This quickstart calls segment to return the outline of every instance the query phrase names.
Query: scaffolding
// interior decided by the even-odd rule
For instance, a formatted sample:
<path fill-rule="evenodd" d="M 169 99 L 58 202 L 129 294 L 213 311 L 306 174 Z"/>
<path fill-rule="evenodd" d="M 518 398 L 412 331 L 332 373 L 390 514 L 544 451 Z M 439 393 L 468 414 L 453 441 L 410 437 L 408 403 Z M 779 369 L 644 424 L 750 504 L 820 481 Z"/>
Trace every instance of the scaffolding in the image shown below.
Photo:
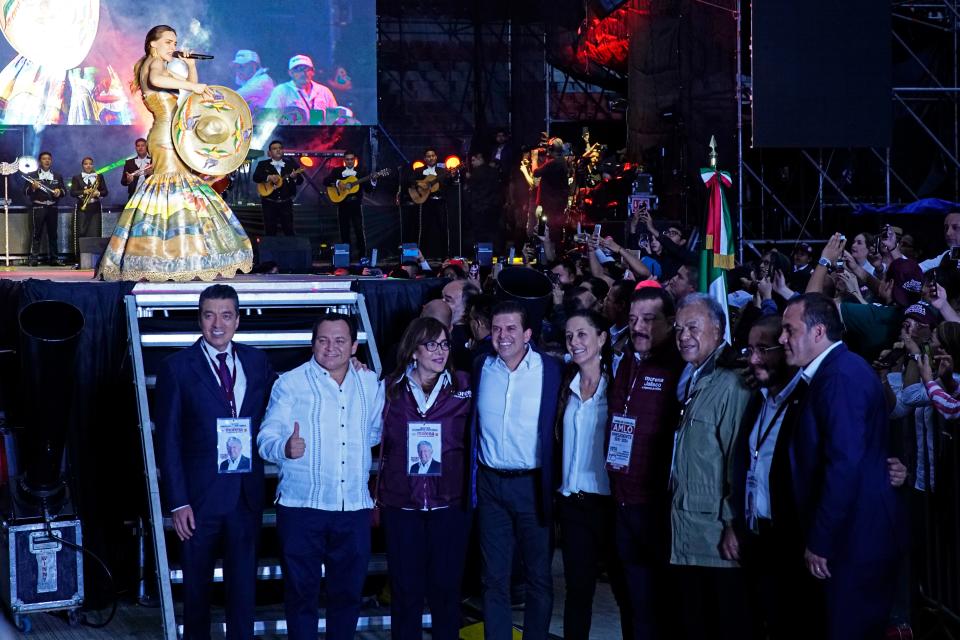
<path fill-rule="evenodd" d="M 748 148 L 751 137 L 752 107 L 750 60 L 744 53 L 745 33 L 749 33 L 749 4 L 738 0 L 730 10 L 737 23 L 737 47 L 738 171 L 737 208 L 739 257 L 743 261 L 745 251 L 759 255 L 759 244 L 793 244 L 801 240 L 812 241 L 825 237 L 837 227 L 828 213 L 855 209 L 859 204 L 882 205 L 913 201 L 935 192 L 954 201 L 960 200 L 960 132 L 958 126 L 960 92 L 958 50 L 960 31 L 960 0 L 925 1 L 895 0 L 892 4 L 892 39 L 894 56 L 905 60 L 914 81 L 896 84 L 890 92 L 895 116 L 891 147 L 851 150 L 822 148 L 766 151 Z M 911 151 L 921 138 L 936 155 L 927 176 L 917 176 L 915 158 Z M 788 193 L 802 179 L 795 174 L 812 170 L 816 185 L 812 198 Z M 922 50 L 932 37 L 949 41 L 949 51 L 934 59 Z M 876 177 L 865 188 L 855 185 L 858 171 Z M 901 70 L 895 78 L 909 75 Z M 765 155 L 777 158 L 771 163 Z"/>

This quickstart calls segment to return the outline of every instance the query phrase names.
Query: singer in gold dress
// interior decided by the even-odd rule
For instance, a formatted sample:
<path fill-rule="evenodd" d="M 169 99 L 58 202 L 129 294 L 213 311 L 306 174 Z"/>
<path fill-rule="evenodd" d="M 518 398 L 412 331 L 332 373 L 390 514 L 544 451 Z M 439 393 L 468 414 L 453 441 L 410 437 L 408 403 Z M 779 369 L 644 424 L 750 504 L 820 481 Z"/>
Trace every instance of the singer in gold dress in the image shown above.
<path fill-rule="evenodd" d="M 231 278 L 239 271 L 250 272 L 253 255 L 251 243 L 235 215 L 219 195 L 179 159 L 172 141 L 171 124 L 177 105 L 177 89 L 205 95 L 211 93 L 206 85 L 198 83 L 194 60 L 186 60 L 189 73 L 185 81 L 165 70 L 177 46 L 176 32 L 170 26 L 160 25 L 151 29 L 145 40 L 145 56 L 135 65 L 133 87 L 141 91 L 146 106 L 155 118 L 147 138 L 153 162 L 153 174 L 146 178 L 127 203 L 100 264 L 100 274 L 104 280 L 188 281 L 196 279 L 211 280 L 219 276 Z"/>

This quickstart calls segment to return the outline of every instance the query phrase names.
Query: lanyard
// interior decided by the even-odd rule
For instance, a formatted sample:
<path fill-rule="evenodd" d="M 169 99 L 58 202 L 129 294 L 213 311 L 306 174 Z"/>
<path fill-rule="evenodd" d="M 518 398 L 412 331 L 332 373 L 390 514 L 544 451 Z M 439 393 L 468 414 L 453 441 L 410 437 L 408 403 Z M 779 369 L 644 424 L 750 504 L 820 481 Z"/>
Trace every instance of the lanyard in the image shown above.
<path fill-rule="evenodd" d="M 626 397 L 622 414 L 627 415 L 628 406 L 638 378 L 639 374 L 636 357 L 634 356 L 631 360 L 631 376 L 629 388 L 627 396 Z"/>
<path fill-rule="evenodd" d="M 236 353 L 232 352 L 234 359 L 234 372 L 230 371 L 229 364 L 224 363 L 229 386 L 224 386 L 224 383 L 219 374 L 219 366 L 216 361 L 212 358 L 207 350 L 206 346 L 203 346 L 204 353 L 216 372 L 218 383 L 230 407 L 233 419 L 237 417 L 237 411 L 235 395 L 236 373 Z"/>
<path fill-rule="evenodd" d="M 307 109 L 308 113 L 313 110 L 313 100 L 309 99 L 308 96 L 310 94 L 304 94 L 299 88 L 295 88 L 298 94 L 303 101 Z"/>
<path fill-rule="evenodd" d="M 770 422 L 764 425 L 768 402 L 765 400 L 759 417 L 756 443 L 753 449 L 753 460 L 758 459 L 760 449 L 767 440 L 778 420 L 782 415 L 789 404 L 784 397 L 783 401 L 776 410 Z"/>

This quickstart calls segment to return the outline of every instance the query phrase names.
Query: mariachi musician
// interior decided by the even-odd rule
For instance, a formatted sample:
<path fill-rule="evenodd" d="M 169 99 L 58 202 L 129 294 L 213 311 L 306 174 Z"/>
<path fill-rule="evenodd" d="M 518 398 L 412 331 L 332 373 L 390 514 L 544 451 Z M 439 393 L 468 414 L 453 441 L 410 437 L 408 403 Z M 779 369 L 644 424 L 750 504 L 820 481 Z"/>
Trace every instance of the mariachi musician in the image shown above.
<path fill-rule="evenodd" d="M 58 211 L 57 204 L 66 191 L 62 176 L 52 170 L 53 157 L 51 153 L 43 150 L 38 157 L 39 165 L 36 171 L 30 171 L 23 176 L 27 179 L 26 193 L 32 203 L 32 218 L 33 230 L 30 255 L 28 264 L 35 267 L 39 262 L 40 241 L 45 229 L 48 242 L 50 264 L 63 266 L 63 261 L 57 256 L 58 240 Z"/>
<path fill-rule="evenodd" d="M 302 168 L 299 162 L 293 158 L 284 158 L 283 144 L 278 140 L 272 140 L 268 147 L 268 157 L 258 162 L 253 175 L 253 181 L 257 184 L 261 199 L 264 223 L 264 236 L 273 236 L 277 234 L 278 226 L 282 228 L 284 235 L 289 237 L 295 235 L 293 221 L 293 201 L 296 195 L 296 187 L 303 183 Z"/>
<path fill-rule="evenodd" d="M 409 211 L 405 216 L 410 233 L 404 233 L 404 241 L 415 240 L 424 256 L 437 259 L 446 257 L 449 249 L 449 234 L 447 220 L 447 206 L 445 194 L 456 174 L 439 163 L 436 149 L 428 148 L 424 150 L 423 165 L 415 169 L 408 183 Z"/>
<path fill-rule="evenodd" d="M 362 204 L 364 192 L 371 190 L 376 187 L 376 174 L 372 175 L 359 169 L 359 163 L 355 153 L 348 150 L 344 155 L 344 166 L 330 173 L 323 181 L 326 186 L 336 186 L 342 188 L 347 185 L 344 181 L 350 178 L 356 178 L 361 185 L 355 192 L 351 193 L 338 203 L 338 218 L 341 243 L 349 243 L 351 226 L 355 235 L 360 256 L 366 255 L 365 229 L 363 223 Z"/>
<path fill-rule="evenodd" d="M 70 195 L 77 200 L 74 221 L 74 245 L 75 253 L 79 258 L 79 238 L 92 237 L 100 237 L 102 222 L 102 199 L 108 195 L 108 188 L 102 175 L 94 171 L 94 160 L 89 156 L 82 159 L 81 173 L 72 177 L 70 188 Z"/>
<path fill-rule="evenodd" d="M 130 158 L 125 161 L 121 178 L 121 185 L 127 187 L 128 193 L 128 198 L 131 198 L 137 189 L 147 176 L 151 175 L 153 171 L 152 164 L 152 159 L 149 154 L 147 141 L 143 138 L 138 138 L 135 143 L 136 156 Z"/>

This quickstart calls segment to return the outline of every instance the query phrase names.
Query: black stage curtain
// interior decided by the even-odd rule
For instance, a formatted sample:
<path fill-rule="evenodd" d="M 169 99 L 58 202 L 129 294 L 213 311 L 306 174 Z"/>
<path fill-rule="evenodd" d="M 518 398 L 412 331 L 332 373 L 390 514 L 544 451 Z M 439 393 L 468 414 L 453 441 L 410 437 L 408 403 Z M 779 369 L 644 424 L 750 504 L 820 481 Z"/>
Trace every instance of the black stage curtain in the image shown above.
<path fill-rule="evenodd" d="M 137 428 L 136 404 L 130 374 L 123 371 L 127 350 L 122 300 L 132 287 L 132 283 L 61 283 L 43 280 L 28 280 L 17 286 L 4 282 L 0 295 L 4 303 L 2 344 L 14 346 L 19 342 L 18 312 L 27 305 L 39 300 L 59 300 L 72 304 L 82 312 L 85 322 L 76 357 L 66 445 L 71 490 L 75 506 L 81 516 L 85 548 L 102 558 L 115 575 L 120 590 L 136 571 L 133 539 L 122 525 L 125 520 L 135 521 L 144 503 L 143 464 Z M 112 596 L 104 572 L 87 556 L 84 575 L 87 604 L 94 608 L 107 607 Z M 29 427 L 24 417 L 26 408 L 19 405 L 20 394 L 14 393 L 5 398 L 7 413 L 13 426 Z M 57 388 L 46 391 L 50 402 L 65 402 L 67 394 Z M 15 357 L 11 369 L 19 372 L 19 359 Z M 11 387 L 17 389 L 19 379 L 17 375 Z"/>
<path fill-rule="evenodd" d="M 355 292 L 363 294 L 381 361 L 386 353 L 393 352 L 393 348 L 399 341 L 408 324 L 419 315 L 422 305 L 429 300 L 440 296 L 440 290 L 449 280 L 436 278 L 427 278 L 418 280 L 356 280 L 352 288 Z M 385 365 L 385 373 L 390 373 L 391 366 Z"/>

